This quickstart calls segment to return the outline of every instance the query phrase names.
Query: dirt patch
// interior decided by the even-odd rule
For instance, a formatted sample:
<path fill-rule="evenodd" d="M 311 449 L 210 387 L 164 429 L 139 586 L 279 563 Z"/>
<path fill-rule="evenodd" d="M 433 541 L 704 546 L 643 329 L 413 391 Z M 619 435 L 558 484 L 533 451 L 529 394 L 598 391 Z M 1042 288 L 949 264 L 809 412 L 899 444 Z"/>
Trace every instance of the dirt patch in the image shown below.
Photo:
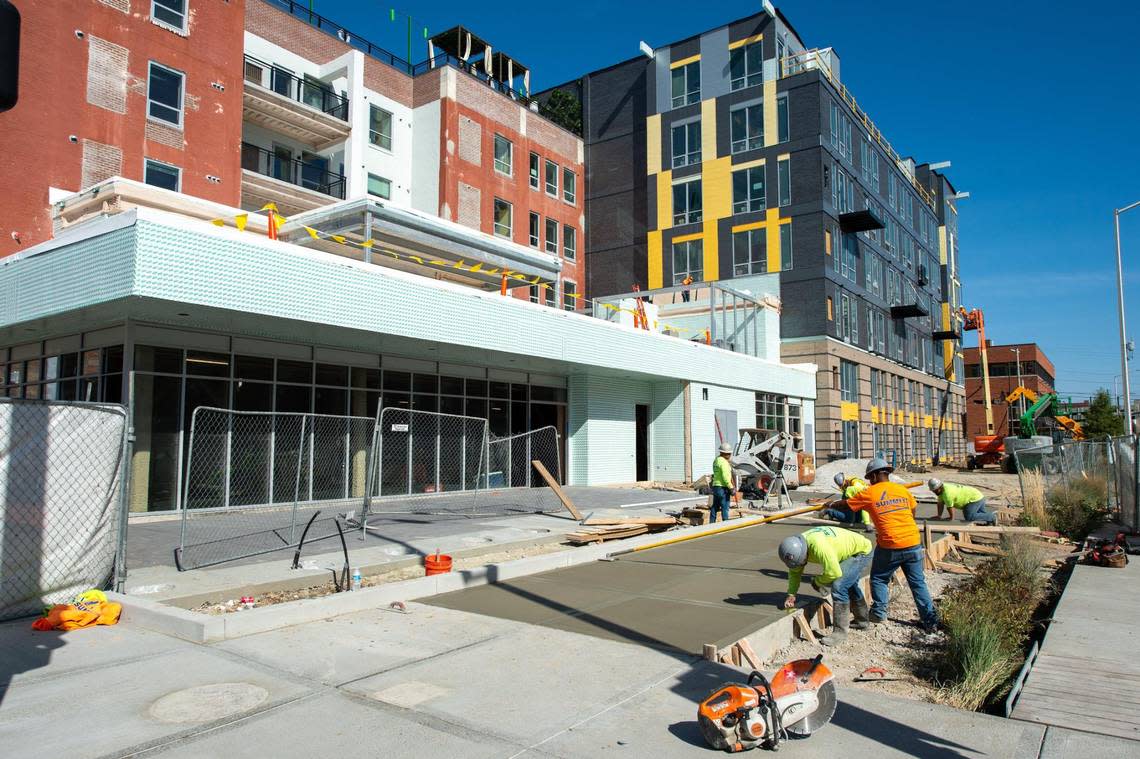
<path fill-rule="evenodd" d="M 239 597 L 228 598 L 206 602 L 191 610 L 210 615 L 219 615 L 239 612 L 248 609 L 331 595 L 337 592 L 330 573 L 327 582 L 299 589 L 261 593 L 254 597 L 252 606 L 246 606 Z M 571 549 L 570 544 L 559 542 L 515 547 L 492 553 L 486 553 L 467 558 L 456 558 L 453 562 L 453 571 L 463 570 Z M 425 571 L 422 565 L 418 564 L 362 577 L 361 587 L 366 588 L 422 577 Z"/>
<path fill-rule="evenodd" d="M 888 621 L 863 631 L 851 629 L 843 645 L 832 648 L 799 640 L 782 649 L 764 664 L 765 668 L 775 668 L 787 661 L 812 657 L 822 652 L 824 662 L 835 674 L 837 680 L 845 687 L 864 688 L 909 699 L 940 703 L 940 687 L 929 664 L 946 644 L 946 636 L 940 632 L 928 634 L 922 632 L 916 607 L 908 587 L 895 585 L 892 581 Z M 964 582 L 970 576 L 941 571 L 931 572 L 926 573 L 927 586 L 936 601 L 950 589 Z M 990 557 L 961 551 L 958 557 L 948 555 L 945 560 L 974 568 Z M 1055 544 L 1039 541 L 1051 558 L 1061 558 L 1073 552 L 1072 544 Z M 874 682 L 855 682 L 855 678 L 872 666 L 885 670 L 887 679 Z"/>

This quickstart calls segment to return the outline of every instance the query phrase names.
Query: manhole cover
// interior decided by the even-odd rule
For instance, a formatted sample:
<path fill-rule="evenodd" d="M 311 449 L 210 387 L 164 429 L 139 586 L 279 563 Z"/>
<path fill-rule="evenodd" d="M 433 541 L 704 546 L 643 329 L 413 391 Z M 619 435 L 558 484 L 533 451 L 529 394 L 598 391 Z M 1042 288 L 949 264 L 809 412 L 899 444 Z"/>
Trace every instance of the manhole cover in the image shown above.
<path fill-rule="evenodd" d="M 168 694 L 155 701 L 150 710 L 151 716 L 163 722 L 176 723 L 203 723 L 246 711 L 259 705 L 267 699 L 268 691 L 251 683 L 219 683 L 193 687 Z"/>

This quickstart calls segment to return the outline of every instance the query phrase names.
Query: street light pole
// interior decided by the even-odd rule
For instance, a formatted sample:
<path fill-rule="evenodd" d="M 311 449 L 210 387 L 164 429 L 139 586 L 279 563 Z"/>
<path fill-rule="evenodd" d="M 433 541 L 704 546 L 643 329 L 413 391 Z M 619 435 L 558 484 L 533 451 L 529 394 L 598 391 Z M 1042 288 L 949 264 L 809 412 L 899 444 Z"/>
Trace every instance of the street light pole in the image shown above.
<path fill-rule="evenodd" d="M 1017 381 L 1017 385 L 1020 389 L 1022 385 L 1020 359 L 1020 347 L 1014 347 L 1013 351 L 1015 354 Z M 1025 402 L 1024 395 L 1019 395 L 1018 403 L 1019 417 L 1024 414 L 1024 404 Z"/>
<path fill-rule="evenodd" d="M 1125 431 L 1128 435 L 1132 435 L 1134 431 L 1132 421 L 1130 387 L 1128 372 L 1127 340 L 1126 333 L 1121 249 L 1119 218 L 1121 214 L 1140 206 L 1140 200 L 1121 208 L 1114 210 L 1114 218 L 1118 296 L 1118 309 L 1122 376 L 1121 380 L 1125 413 Z"/>

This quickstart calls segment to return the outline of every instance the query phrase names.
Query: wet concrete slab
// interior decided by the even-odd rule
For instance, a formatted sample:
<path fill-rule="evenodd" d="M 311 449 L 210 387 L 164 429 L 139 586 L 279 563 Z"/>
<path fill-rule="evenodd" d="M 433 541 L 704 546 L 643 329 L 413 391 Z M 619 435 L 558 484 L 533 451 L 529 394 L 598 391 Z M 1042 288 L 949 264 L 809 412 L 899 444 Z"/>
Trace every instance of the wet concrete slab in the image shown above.
<path fill-rule="evenodd" d="M 422 601 L 427 604 L 519 621 L 608 639 L 697 654 L 705 644 L 727 645 L 786 616 L 781 606 L 786 593 L 787 574 L 775 551 L 782 538 L 805 530 L 805 525 L 770 524 L 739 529 L 577 567 L 552 571 L 498 584 L 439 595 Z M 801 606 L 818 600 L 806 582 L 798 597 Z"/>

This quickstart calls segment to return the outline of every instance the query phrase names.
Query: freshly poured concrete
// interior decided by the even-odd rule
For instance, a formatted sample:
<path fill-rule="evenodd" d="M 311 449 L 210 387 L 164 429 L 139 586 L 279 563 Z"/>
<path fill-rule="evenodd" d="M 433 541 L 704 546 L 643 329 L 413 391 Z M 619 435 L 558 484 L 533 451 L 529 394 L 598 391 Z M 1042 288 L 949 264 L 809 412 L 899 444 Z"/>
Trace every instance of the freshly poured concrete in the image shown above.
<path fill-rule="evenodd" d="M 805 525 L 771 524 L 744 528 L 619 557 L 612 561 L 603 561 L 436 596 L 424 603 L 604 638 L 697 654 L 706 643 L 724 647 L 789 614 L 780 607 L 786 594 L 787 572 L 775 553 L 782 538 L 805 530 Z M 818 598 L 805 581 L 798 595 L 799 606 L 806 606 Z"/>

